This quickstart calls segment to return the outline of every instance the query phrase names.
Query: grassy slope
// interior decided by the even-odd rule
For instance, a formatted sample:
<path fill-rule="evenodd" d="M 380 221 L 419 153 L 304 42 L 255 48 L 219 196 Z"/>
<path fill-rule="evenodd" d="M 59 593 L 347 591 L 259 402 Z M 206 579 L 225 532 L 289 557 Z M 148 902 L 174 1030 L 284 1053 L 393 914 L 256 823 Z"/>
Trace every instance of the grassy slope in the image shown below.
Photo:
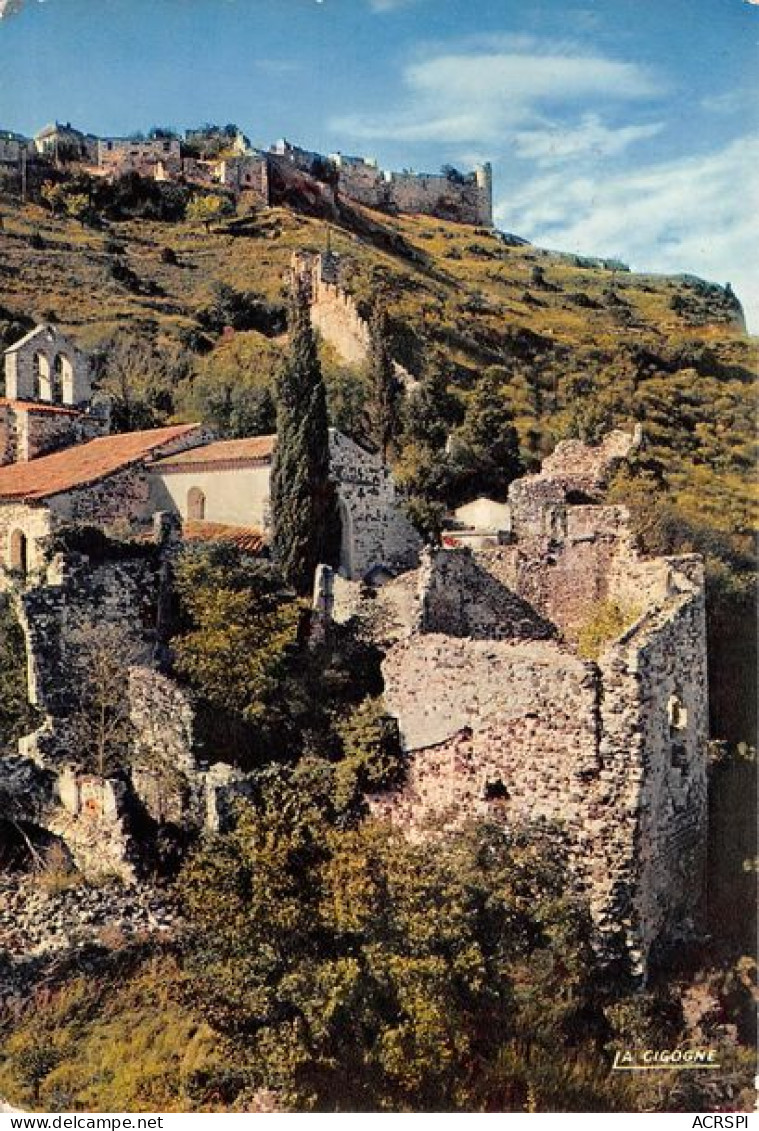
<path fill-rule="evenodd" d="M 331 245 L 350 261 L 349 285 L 360 301 L 369 303 L 378 283 L 383 285 L 395 323 L 405 329 L 405 361 L 415 369 L 429 344 L 440 348 L 454 365 L 456 388 L 464 402 L 484 367 L 500 365 L 527 454 L 537 456 L 565 432 L 579 379 L 587 382 L 610 422 L 623 424 L 642 419 L 654 454 L 666 462 L 675 496 L 683 510 L 724 531 L 747 533 L 752 526 L 752 473 L 754 465 L 754 351 L 718 292 L 702 296 L 689 281 L 577 265 L 570 257 L 551 254 L 529 245 L 509 248 L 482 231 L 419 217 L 390 218 L 357 210 L 331 229 Z M 196 226 L 141 221 L 110 224 L 105 231 L 92 231 L 71 220 L 55 219 L 35 205 L 20 210 L 6 202 L 0 241 L 0 287 L 3 305 L 13 312 L 55 320 L 88 348 L 123 325 L 171 339 L 208 302 L 214 281 L 258 292 L 270 300 L 282 300 L 284 275 L 293 250 L 326 246 L 325 222 L 275 208 L 239 226 L 207 233 Z M 213 374 L 247 370 L 246 381 L 270 378 L 282 344 L 248 333 L 220 343 L 199 368 Z M 128 265 L 143 284 L 155 284 L 156 294 L 136 294 L 110 276 L 114 244 L 122 245 Z M 167 246 L 177 253 L 179 266 L 163 263 L 160 252 Z M 29 246 L 34 231 L 42 237 L 43 247 Z M 685 314 L 673 311 L 672 300 L 686 304 Z M 534 282 L 534 268 L 541 268 L 545 282 Z"/>

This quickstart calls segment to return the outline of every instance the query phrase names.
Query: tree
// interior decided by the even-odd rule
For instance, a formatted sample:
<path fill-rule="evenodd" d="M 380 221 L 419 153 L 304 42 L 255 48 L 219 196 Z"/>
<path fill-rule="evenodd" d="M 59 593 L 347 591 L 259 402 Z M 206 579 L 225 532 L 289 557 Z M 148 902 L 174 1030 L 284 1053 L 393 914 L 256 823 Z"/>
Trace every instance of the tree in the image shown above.
<path fill-rule="evenodd" d="M 253 756 L 275 735 L 286 746 L 286 728 L 280 708 L 280 692 L 297 639 L 302 612 L 301 604 L 284 591 L 281 578 L 269 563 L 252 558 L 226 542 L 185 548 L 175 565 L 175 583 L 180 602 L 181 626 L 172 643 L 177 670 L 200 695 L 213 731 L 209 738 L 215 745 L 216 757 L 229 738 L 230 755 L 238 762 Z"/>
<path fill-rule="evenodd" d="M 272 538 L 273 554 L 287 581 L 300 594 L 310 593 L 316 566 L 321 563 L 336 564 L 339 547 L 339 524 L 336 489 L 330 477 L 328 420 L 325 389 L 305 295 L 295 285 L 291 298 L 289 352 L 277 380 L 277 438 L 271 476 Z"/>
<path fill-rule="evenodd" d="M 186 219 L 191 222 L 204 224 L 207 232 L 210 232 L 211 224 L 234 212 L 234 207 L 229 197 L 216 194 L 197 194 L 192 197 L 187 206 L 186 213 Z"/>
<path fill-rule="evenodd" d="M 130 761 L 132 730 L 129 691 L 129 667 L 145 661 L 145 651 L 123 626 L 108 621 L 93 621 L 84 623 L 70 635 L 70 685 L 73 691 L 74 705 L 69 717 L 74 739 L 74 749 L 83 768 L 104 778 L 123 768 Z"/>
<path fill-rule="evenodd" d="M 53 215 L 60 215 L 65 210 L 66 196 L 66 190 L 63 185 L 50 181 L 45 181 L 40 190 L 41 197 L 50 209 Z"/>
<path fill-rule="evenodd" d="M 400 401 L 402 389 L 389 349 L 388 315 L 383 303 L 378 302 L 375 306 L 370 323 L 370 346 L 368 366 L 370 393 L 367 407 L 370 421 L 369 433 L 385 462 L 391 445 L 398 434 L 400 426 Z"/>
<path fill-rule="evenodd" d="M 451 478 L 450 501 L 454 503 L 483 494 L 504 498 L 509 484 L 521 471 L 518 434 L 513 422 L 513 415 L 500 380 L 498 370 L 484 372 L 468 406 L 463 425 L 453 435 L 450 451 Z"/>
<path fill-rule="evenodd" d="M 119 331 L 101 343 L 94 360 L 97 382 L 101 390 L 112 398 L 112 424 L 115 431 L 130 431 L 155 427 L 174 409 L 174 399 L 180 386 L 189 378 L 192 371 L 192 357 L 183 348 L 163 347 L 134 331 Z"/>

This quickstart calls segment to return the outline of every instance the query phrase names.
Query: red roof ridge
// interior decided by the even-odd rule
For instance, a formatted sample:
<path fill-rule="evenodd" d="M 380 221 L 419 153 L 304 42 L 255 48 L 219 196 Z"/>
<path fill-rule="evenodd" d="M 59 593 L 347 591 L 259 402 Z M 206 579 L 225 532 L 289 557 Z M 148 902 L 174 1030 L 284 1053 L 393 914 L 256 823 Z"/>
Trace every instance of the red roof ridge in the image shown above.
<path fill-rule="evenodd" d="M 265 532 L 259 527 L 240 526 L 207 520 L 186 519 L 182 525 L 182 535 L 185 541 L 227 541 L 233 543 L 239 548 L 250 553 L 260 553 L 268 542 Z"/>
<path fill-rule="evenodd" d="M 82 410 L 72 406 L 61 405 L 42 402 L 14 399 L 0 397 L 0 406 L 7 406 L 19 411 L 37 411 L 57 414 L 74 415 L 83 415 Z"/>
<path fill-rule="evenodd" d="M 259 462 L 271 457 L 276 440 L 276 434 L 270 434 L 229 440 L 213 441 L 176 454 L 163 457 L 155 461 L 155 466 L 160 469 L 191 467 L 208 464 L 236 464 L 252 461 Z"/>
<path fill-rule="evenodd" d="M 10 464 L 0 468 L 0 500 L 16 500 L 27 501 L 40 500 L 100 481 L 132 465 L 148 460 L 156 449 L 202 427 L 199 423 L 173 425 L 137 432 L 121 433 L 98 438 L 83 444 L 77 444 L 27 462 Z"/>

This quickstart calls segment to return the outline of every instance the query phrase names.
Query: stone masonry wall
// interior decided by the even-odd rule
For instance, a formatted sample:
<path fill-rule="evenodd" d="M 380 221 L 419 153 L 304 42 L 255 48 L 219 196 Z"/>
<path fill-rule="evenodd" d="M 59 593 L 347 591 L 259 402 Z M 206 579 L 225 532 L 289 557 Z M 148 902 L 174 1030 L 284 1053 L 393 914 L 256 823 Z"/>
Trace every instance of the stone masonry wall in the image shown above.
<path fill-rule="evenodd" d="M 351 365 L 362 365 L 367 360 L 370 344 L 370 336 L 368 324 L 360 317 L 354 299 L 335 284 L 320 281 L 314 290 L 311 306 L 311 324 L 336 351 L 344 363 Z"/>
<path fill-rule="evenodd" d="M 370 208 L 425 214 L 456 222 L 487 226 L 492 226 L 492 192 L 490 167 L 485 166 L 457 181 L 442 174 L 386 173 L 371 164 L 344 163 L 338 167 L 338 194 Z"/>
<path fill-rule="evenodd" d="M 637 679 L 641 712 L 639 726 L 642 755 L 640 818 L 636 841 L 636 867 L 640 877 L 633 900 L 634 916 L 638 933 L 645 939 L 687 937 L 703 926 L 707 806 L 706 746 L 708 737 L 708 685 L 706 661 L 705 605 L 702 566 L 697 562 L 694 582 L 691 562 L 686 562 L 691 577 L 687 580 L 683 569 L 673 570 L 673 582 L 681 591 L 670 609 L 650 615 L 629 641 L 623 639 L 618 650 L 628 649 L 628 669 Z M 611 673 L 605 674 L 604 687 L 612 691 Z"/>
<path fill-rule="evenodd" d="M 610 599 L 612 577 L 620 577 L 633 557 L 624 508 L 562 506 L 552 536 L 527 536 L 510 545 L 484 548 L 474 552 L 474 560 L 480 569 L 490 574 L 501 584 L 534 609 L 536 614 L 555 625 L 570 638 L 592 616 L 600 603 Z M 621 597 L 622 587 L 618 584 L 615 589 L 615 598 Z M 633 605 L 643 607 L 643 600 L 639 594 Z"/>
<path fill-rule="evenodd" d="M 336 430 L 330 430 L 330 462 L 332 474 L 338 485 L 343 541 L 341 556 L 341 569 L 351 578 L 361 577 L 379 563 L 394 569 L 409 568 L 416 564 L 422 541 L 400 508 L 391 475 L 378 456 L 368 453 Z"/>
<path fill-rule="evenodd" d="M 546 639 L 556 636 L 556 628 L 502 581 L 467 548 L 456 550 L 425 550 L 418 578 L 419 610 L 419 629 L 423 632 L 444 632 L 451 636 L 485 639 Z"/>
<path fill-rule="evenodd" d="M 18 604 L 21 623 L 26 639 L 29 662 L 29 697 L 46 716 L 38 731 L 22 739 L 22 753 L 44 763 L 59 764 L 70 755 L 72 744 L 70 714 L 75 702 L 81 659 L 82 636 L 97 640 L 97 632 L 114 625 L 118 631 L 120 644 L 135 655 L 151 653 L 154 642 L 159 583 L 159 562 L 153 557 L 97 562 L 78 554 L 58 555 L 49 568 L 47 583 L 34 586 L 19 595 Z"/>
<path fill-rule="evenodd" d="M 16 568 L 14 560 L 18 552 L 18 538 L 22 533 L 26 540 L 27 560 L 28 570 L 32 576 L 44 567 L 42 555 L 42 544 L 51 532 L 51 516 L 48 510 L 44 507 L 12 502 L 0 502 L 0 589 L 6 588 L 10 581 L 7 571 Z"/>
<path fill-rule="evenodd" d="M 595 663 L 584 661 L 555 641 L 491 640 L 416 631 L 391 645 L 383 666 L 386 704 L 398 720 L 404 747 L 412 755 L 407 783 L 401 790 L 371 798 L 372 812 L 401 823 L 414 836 L 424 836 L 432 824 L 451 827 L 468 818 L 488 816 L 505 820 L 556 819 L 566 827 L 572 842 L 571 865 L 578 882 L 589 898 L 603 949 L 609 953 L 627 952 L 634 972 L 644 973 L 656 943 L 690 933 L 698 924 L 702 908 L 706 807 L 707 694 L 703 579 L 697 559 L 668 559 L 665 575 L 651 568 L 648 596 L 661 596 Z M 462 611 L 442 609 L 455 631 Z"/>

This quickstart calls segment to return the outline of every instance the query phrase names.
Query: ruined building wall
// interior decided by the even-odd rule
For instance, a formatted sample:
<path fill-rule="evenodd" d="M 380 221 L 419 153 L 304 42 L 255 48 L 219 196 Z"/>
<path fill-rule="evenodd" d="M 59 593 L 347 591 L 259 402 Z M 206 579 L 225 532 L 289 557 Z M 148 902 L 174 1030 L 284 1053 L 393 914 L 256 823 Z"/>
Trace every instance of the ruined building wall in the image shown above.
<path fill-rule="evenodd" d="M 157 556 L 148 554 L 130 559 L 97 561 L 80 554 L 59 554 L 52 561 L 43 582 L 27 589 L 18 596 L 18 607 L 29 659 L 29 698 L 47 716 L 40 731 L 25 740 L 24 753 L 56 760 L 70 753 L 67 720 L 76 704 L 82 635 L 91 633 L 95 624 L 101 628 L 115 626 L 126 648 L 137 653 L 150 652 L 155 641 L 156 615 L 160 576 Z"/>
<path fill-rule="evenodd" d="M 416 564 L 422 541 L 401 510 L 391 475 L 379 457 L 367 452 L 336 430 L 330 429 L 330 463 L 332 475 L 338 485 L 341 524 L 342 530 L 341 569 L 351 578 L 361 577 L 379 563 L 394 569 L 409 568 Z"/>
<path fill-rule="evenodd" d="M 642 938 L 685 937 L 703 926 L 707 807 L 706 747 L 708 736 L 708 691 L 703 567 L 699 561 L 684 559 L 671 580 L 683 592 L 674 599 L 674 609 L 653 615 L 630 643 L 636 650 L 635 661 L 629 668 L 639 679 L 638 694 L 642 707 L 640 723 L 643 764 L 636 855 L 640 878 L 634 898 L 635 915 Z"/>
<path fill-rule="evenodd" d="M 612 542 L 620 553 L 608 560 L 607 534 L 617 529 L 607 508 L 598 508 L 597 523 L 590 522 L 589 507 L 566 525 L 578 535 L 601 529 L 600 539 L 552 550 L 567 560 L 561 573 L 545 562 L 546 545 L 536 542 L 481 551 L 441 550 L 424 553 L 406 629 L 395 634 L 383 666 L 387 707 L 397 718 L 405 748 L 412 757 L 405 787 L 371 799 L 372 809 L 421 837 L 434 821 L 450 827 L 475 816 L 524 821 L 540 816 L 560 821 L 570 835 L 572 871 L 587 894 L 605 950 L 625 949 L 636 971 L 644 972 L 655 942 L 685 934 L 698 923 L 702 901 L 706 811 L 707 686 L 703 573 L 698 559 L 692 557 L 642 561 L 632 555 L 622 529 Z M 597 663 L 583 660 L 559 640 L 546 639 L 553 627 L 545 613 L 566 604 L 575 610 L 568 623 L 601 592 L 624 604 L 634 598 L 641 611 L 638 620 L 604 651 Z M 542 608 L 531 605 L 530 592 L 538 594 Z"/>
<path fill-rule="evenodd" d="M 498 577 L 498 569 L 492 566 L 503 562 L 508 551 L 496 551 L 486 557 L 475 556 L 469 549 L 448 550 L 425 550 L 418 576 L 418 627 L 421 632 L 443 632 L 451 636 L 484 639 L 546 639 L 556 636 L 556 628 Z"/>
<path fill-rule="evenodd" d="M 19 571 L 21 563 L 21 539 L 23 535 L 27 570 L 33 578 L 37 571 L 45 568 L 42 552 L 42 544 L 51 532 L 51 517 L 47 508 L 20 503 L 0 501 L 0 591 L 12 583 L 6 571 Z"/>
<path fill-rule="evenodd" d="M 270 204 L 269 162 L 265 155 L 258 156 L 241 156 L 223 159 L 216 164 L 220 183 L 238 193 L 249 193 L 262 207 Z"/>
<path fill-rule="evenodd" d="M 601 602 L 611 599 L 611 579 L 618 561 L 617 575 L 622 574 L 633 555 L 627 524 L 627 513 L 624 508 L 579 506 L 572 507 L 562 504 L 547 506 L 548 515 L 534 525 L 521 524 L 522 537 L 510 545 L 476 550 L 474 559 L 480 569 L 486 571 L 569 637 L 592 616 Z M 630 607 L 642 607 L 639 594 Z M 615 599 L 621 598 L 622 589 L 617 585 Z"/>

